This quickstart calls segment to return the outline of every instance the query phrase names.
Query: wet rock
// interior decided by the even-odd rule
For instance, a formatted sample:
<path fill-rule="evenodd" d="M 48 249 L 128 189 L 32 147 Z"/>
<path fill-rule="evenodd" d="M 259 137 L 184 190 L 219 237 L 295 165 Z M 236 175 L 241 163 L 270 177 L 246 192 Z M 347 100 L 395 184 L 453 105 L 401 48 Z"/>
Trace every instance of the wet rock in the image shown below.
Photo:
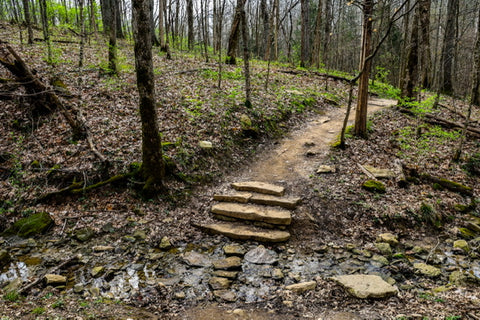
<path fill-rule="evenodd" d="M 236 256 L 243 257 L 246 251 L 243 246 L 235 244 L 230 244 L 228 245 L 223 246 L 223 250 L 226 256 Z"/>
<path fill-rule="evenodd" d="M 98 277 L 99 277 L 105 272 L 105 268 L 102 266 L 99 266 L 92 268 L 91 272 L 91 276 L 95 278 Z"/>
<path fill-rule="evenodd" d="M 42 212 L 33 214 L 28 217 L 22 218 L 15 222 L 11 227 L 6 230 L 3 234 L 8 235 L 17 235 L 23 238 L 30 237 L 34 235 L 39 234 L 47 230 L 50 226 L 54 224 L 53 220 L 47 212 Z"/>
<path fill-rule="evenodd" d="M 335 173 L 336 171 L 336 167 L 334 166 L 324 165 L 320 165 L 317 169 L 316 173 L 319 174 L 331 173 Z"/>
<path fill-rule="evenodd" d="M 54 274 L 46 274 L 44 278 L 46 284 L 49 285 L 65 285 L 67 281 L 67 279 L 65 276 Z"/>
<path fill-rule="evenodd" d="M 8 251 L 2 249 L 1 251 L 0 249 L 0 268 L 1 268 L 9 264 L 11 260 L 11 257 Z"/>
<path fill-rule="evenodd" d="M 214 296 L 223 300 L 227 302 L 235 302 L 237 299 L 236 293 L 230 290 L 216 290 L 214 291 L 213 292 Z"/>
<path fill-rule="evenodd" d="M 285 289 L 296 293 L 299 294 L 307 291 L 314 290 L 316 287 L 316 281 L 308 281 L 310 282 L 305 282 L 289 285 L 285 287 Z"/>
<path fill-rule="evenodd" d="M 364 182 L 362 186 L 365 190 L 375 193 L 384 193 L 386 192 L 386 188 L 384 184 L 382 182 L 375 180 L 368 180 Z"/>
<path fill-rule="evenodd" d="M 392 255 L 392 251 L 391 247 L 389 243 L 381 242 L 379 242 L 375 244 L 375 246 L 381 254 L 386 256 L 390 256 Z"/>
<path fill-rule="evenodd" d="M 344 275 L 331 278 L 345 288 L 350 294 L 358 298 L 383 298 L 391 296 L 397 293 L 397 288 L 396 288 L 384 281 L 381 277 L 374 275 Z"/>
<path fill-rule="evenodd" d="M 238 273 L 239 272 L 234 271 L 216 270 L 211 274 L 217 277 L 221 277 L 230 279 L 234 279 L 237 277 Z"/>
<path fill-rule="evenodd" d="M 239 257 L 233 256 L 222 259 L 213 261 L 213 265 L 215 269 L 228 270 L 236 270 L 241 268 L 242 264 L 242 259 Z"/>
<path fill-rule="evenodd" d="M 158 247 L 162 250 L 168 250 L 172 248 L 173 247 L 169 238 L 169 237 L 166 236 L 162 237 L 162 238 Z"/>
<path fill-rule="evenodd" d="M 399 244 L 397 236 L 392 234 L 393 233 L 382 233 L 377 236 L 377 242 L 382 242 L 390 244 L 391 246 L 395 246 Z"/>
<path fill-rule="evenodd" d="M 93 230 L 89 228 L 84 228 L 76 231 L 74 236 L 77 240 L 82 242 L 86 242 L 93 238 L 95 234 Z"/>
<path fill-rule="evenodd" d="M 454 240 L 453 246 L 455 249 L 459 249 L 464 252 L 468 253 L 470 250 L 469 244 L 464 240 L 456 240 L 455 242 Z"/>
<path fill-rule="evenodd" d="M 227 289 L 230 287 L 231 281 L 225 278 L 219 277 L 212 277 L 209 281 L 209 283 L 210 287 L 214 290 L 218 290 Z"/>
<path fill-rule="evenodd" d="M 272 250 L 267 249 L 262 245 L 261 245 L 257 247 L 256 248 L 249 251 L 245 254 L 245 260 L 251 263 L 258 264 L 274 264 L 278 262 L 278 254 Z"/>
<path fill-rule="evenodd" d="M 284 278 L 284 275 L 281 269 L 277 268 L 273 269 L 272 272 L 271 277 L 276 280 L 280 280 Z"/>
<path fill-rule="evenodd" d="M 138 229 L 134 231 L 133 237 L 137 240 L 143 241 L 145 240 L 147 236 L 145 231 L 140 229 Z"/>
<path fill-rule="evenodd" d="M 416 271 L 421 274 L 428 277 L 433 277 L 431 278 L 437 277 L 441 275 L 441 271 L 440 269 L 430 265 L 428 265 L 424 263 L 415 263 L 413 266 Z"/>
<path fill-rule="evenodd" d="M 98 245 L 100 246 L 95 246 L 92 248 L 94 252 L 100 252 L 111 251 L 115 250 L 115 247 L 110 246 L 106 246 Z"/>
<path fill-rule="evenodd" d="M 74 293 L 81 294 L 84 290 L 84 285 L 79 283 L 78 283 L 74 285 L 73 289 Z"/>
<path fill-rule="evenodd" d="M 378 262 L 379 263 L 383 266 L 389 265 L 389 262 L 387 258 L 381 255 L 375 255 L 372 257 L 372 261 Z"/>
<path fill-rule="evenodd" d="M 193 267 L 208 267 L 212 265 L 212 263 L 209 257 L 203 254 L 193 251 L 189 251 L 191 252 L 188 252 L 183 255 L 183 259 L 186 264 Z"/>

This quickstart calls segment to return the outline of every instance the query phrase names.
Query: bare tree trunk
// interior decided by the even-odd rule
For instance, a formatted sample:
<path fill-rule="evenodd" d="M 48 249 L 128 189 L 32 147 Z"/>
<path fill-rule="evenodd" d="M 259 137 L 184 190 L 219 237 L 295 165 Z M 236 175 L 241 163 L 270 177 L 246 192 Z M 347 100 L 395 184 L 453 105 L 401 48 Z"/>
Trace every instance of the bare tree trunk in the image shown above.
<path fill-rule="evenodd" d="M 109 34 L 108 55 L 108 70 L 110 74 L 114 75 L 118 75 L 117 62 L 117 43 L 116 45 L 117 37 L 117 28 L 116 24 L 118 20 L 117 20 L 116 16 L 117 12 L 113 7 L 111 20 L 110 21 L 111 24 L 108 29 Z M 149 23 L 150 21 L 145 22 Z"/>
<path fill-rule="evenodd" d="M 46 0 L 40 0 L 40 4 L 41 16 L 44 39 L 47 45 L 47 60 L 50 65 L 52 62 L 52 54 L 50 38 L 49 30 L 48 26 L 47 7 Z"/>
<path fill-rule="evenodd" d="M 239 33 L 239 29 L 241 21 L 241 15 L 245 5 L 246 0 L 237 0 L 237 4 L 234 16 L 232 23 L 230 34 L 228 42 L 227 53 L 226 64 L 236 65 L 236 52 L 238 44 Z"/>
<path fill-rule="evenodd" d="M 362 48 L 360 69 L 362 73 L 359 79 L 358 97 L 354 128 L 356 136 L 367 137 L 367 119 L 368 97 L 369 78 L 372 64 L 371 59 L 366 60 L 371 54 L 373 25 L 372 21 L 373 7 L 373 0 L 363 0 L 363 25 L 362 44 Z"/>
<path fill-rule="evenodd" d="M 165 51 L 165 33 L 164 20 L 164 16 L 165 0 L 159 0 L 158 5 L 159 3 L 159 12 L 158 14 L 159 24 L 158 28 L 159 32 L 159 37 L 160 47 L 162 51 Z"/>
<path fill-rule="evenodd" d="M 416 96 L 415 90 L 419 83 L 419 33 L 420 11 L 420 7 L 417 5 L 414 16 L 412 26 L 411 32 L 410 43 L 408 53 L 406 58 L 406 62 L 404 76 L 405 76 L 404 85 L 401 89 L 402 89 L 402 97 L 408 101 L 415 100 Z"/>
<path fill-rule="evenodd" d="M 79 4 L 79 13 L 80 33 L 80 39 L 79 60 L 79 68 L 83 67 L 84 56 L 85 38 L 86 34 L 85 32 L 84 15 L 84 0 L 78 0 Z"/>
<path fill-rule="evenodd" d="M 251 88 L 249 58 L 248 37 L 247 30 L 247 26 L 245 10 L 244 11 L 243 7 L 240 13 L 241 27 L 243 46 L 244 63 L 245 83 L 245 87 L 246 97 L 245 106 L 250 109 L 251 105 Z"/>
<path fill-rule="evenodd" d="M 264 55 L 263 56 L 264 60 L 269 60 L 270 50 L 271 45 L 270 26 L 270 19 L 267 6 L 266 0 L 261 0 L 261 5 L 260 3 L 263 26 L 263 45 L 262 47 Z"/>
<path fill-rule="evenodd" d="M 420 0 L 419 4 L 421 12 L 420 15 L 420 25 L 421 29 L 420 44 L 420 59 L 421 71 L 420 84 L 422 88 L 432 88 L 432 69 L 431 60 L 430 37 L 430 18 L 431 0 Z"/>
<path fill-rule="evenodd" d="M 23 0 L 24 14 L 25 18 L 25 22 L 27 26 L 28 36 L 28 44 L 33 44 L 33 32 L 31 18 L 29 5 L 29 1 L 27 0 Z"/>
<path fill-rule="evenodd" d="M 308 67 L 310 59 L 309 60 L 310 44 L 310 38 L 309 15 L 309 0 L 301 0 L 301 46 L 300 67 Z"/>
<path fill-rule="evenodd" d="M 480 8 L 478 14 L 477 28 L 477 32 L 474 53 L 474 61 L 472 71 L 472 80 L 470 104 L 476 106 L 480 106 Z"/>
<path fill-rule="evenodd" d="M 145 196 L 150 197 L 157 193 L 163 189 L 163 179 L 165 175 L 165 168 L 163 158 L 157 118 L 155 96 L 155 82 L 153 68 L 151 33 L 152 31 L 150 21 L 151 9 L 149 0 L 132 0 L 132 15 L 135 46 L 134 45 L 136 70 L 137 78 L 137 85 L 140 99 L 139 106 L 142 125 L 142 165 L 141 170 L 145 183 L 143 190 Z"/>
<path fill-rule="evenodd" d="M 318 69 L 320 66 L 321 43 L 322 37 L 322 20 L 323 12 L 322 8 L 323 2 L 322 0 L 318 0 L 316 20 L 315 24 L 313 45 L 311 59 L 311 63 Z"/>
<path fill-rule="evenodd" d="M 192 51 L 193 50 L 194 42 L 194 25 L 193 4 L 193 0 L 187 0 L 187 8 L 186 6 L 187 15 L 188 35 L 187 34 L 188 42 L 188 50 Z"/>
<path fill-rule="evenodd" d="M 410 0 L 407 0 L 407 2 L 404 11 L 405 9 L 406 14 L 404 14 L 403 21 L 403 42 L 401 51 L 400 56 L 400 73 L 398 85 L 399 88 L 404 88 L 406 64 L 407 49 L 407 45 L 409 41 L 408 36 L 410 34 L 409 29 L 410 26 L 409 21 L 409 16 L 408 12 L 410 11 Z"/>
<path fill-rule="evenodd" d="M 441 58 L 441 64 L 443 68 L 443 73 L 441 85 L 440 87 L 442 92 L 450 95 L 454 93 L 453 82 L 453 66 L 455 57 L 456 37 L 456 14 L 458 10 L 459 2 L 458 0 L 449 0 L 447 6 L 447 20 L 445 30 L 444 41 Z"/>

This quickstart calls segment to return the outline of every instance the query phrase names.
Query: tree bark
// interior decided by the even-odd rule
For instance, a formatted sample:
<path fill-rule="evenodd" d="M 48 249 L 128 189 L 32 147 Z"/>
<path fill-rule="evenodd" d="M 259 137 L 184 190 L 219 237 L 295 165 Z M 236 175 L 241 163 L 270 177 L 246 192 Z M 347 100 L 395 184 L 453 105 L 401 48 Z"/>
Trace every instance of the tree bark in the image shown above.
<path fill-rule="evenodd" d="M 314 37 L 312 52 L 311 61 L 312 65 L 313 65 L 318 69 L 320 66 L 320 59 L 322 39 L 322 20 L 323 12 L 322 8 L 323 2 L 322 0 L 318 0 L 316 20 L 315 24 Z"/>
<path fill-rule="evenodd" d="M 236 65 L 236 52 L 238 44 L 238 40 L 240 31 L 241 15 L 245 5 L 246 0 L 237 0 L 237 3 L 229 37 L 227 51 L 227 55 L 226 62 L 227 64 Z"/>
<path fill-rule="evenodd" d="M 29 0 L 23 0 L 24 14 L 25 18 L 25 22 L 27 26 L 28 38 L 28 44 L 33 44 L 33 31 L 31 19 L 29 4 Z"/>
<path fill-rule="evenodd" d="M 472 104 L 476 106 L 480 106 L 480 8 L 478 14 L 477 28 L 477 32 L 474 53 L 474 62 L 472 70 L 472 80 L 470 104 Z"/>
<path fill-rule="evenodd" d="M 405 78 L 404 87 L 402 87 L 402 97 L 406 100 L 411 101 L 416 99 L 416 94 L 415 90 L 418 84 L 419 70 L 419 31 L 420 13 L 421 15 L 420 7 L 417 5 L 415 12 L 411 29 L 411 33 L 410 42 L 408 53 L 406 59 L 405 70 L 404 74 Z"/>
<path fill-rule="evenodd" d="M 52 54 L 50 38 L 49 30 L 48 26 L 47 7 L 46 0 L 40 0 L 41 19 L 42 23 L 42 27 L 44 39 L 47 45 L 47 60 L 50 65 L 52 62 Z"/>
<path fill-rule="evenodd" d="M 186 5 L 187 16 L 188 34 L 187 36 L 188 48 L 190 51 L 193 50 L 194 44 L 194 25 L 193 4 L 193 0 L 187 0 L 187 7 Z"/>
<path fill-rule="evenodd" d="M 457 0 L 449 0 L 447 6 L 447 20 L 445 30 L 443 49 L 442 48 L 441 64 L 443 69 L 443 73 L 442 80 L 440 88 L 441 92 L 450 95 L 454 93 L 453 82 L 453 66 L 455 57 L 456 37 L 456 15 L 458 11 L 459 1 Z"/>
<path fill-rule="evenodd" d="M 165 167 L 162 154 L 161 141 L 158 125 L 157 118 L 155 96 L 155 82 L 153 70 L 152 48 L 151 35 L 150 17 L 151 11 L 149 0 L 132 0 L 132 19 L 133 23 L 135 60 L 137 79 L 137 86 L 140 100 L 139 105 L 142 127 L 142 166 L 141 170 L 145 183 L 143 190 L 145 196 L 150 197 L 163 189 L 163 180 L 165 173 Z"/>
<path fill-rule="evenodd" d="M 117 64 L 117 29 L 116 25 L 117 21 L 116 17 L 117 11 L 112 7 L 112 16 L 110 20 L 109 20 L 111 24 L 108 28 L 109 37 L 108 52 L 108 72 L 113 75 L 118 75 Z"/>
<path fill-rule="evenodd" d="M 371 55 L 373 24 L 372 16 L 373 12 L 373 0 L 364 0 L 363 5 L 363 22 L 362 43 L 361 62 L 359 70 L 363 71 L 359 79 L 358 98 L 355 119 L 354 131 L 356 136 L 367 137 L 367 119 L 368 97 L 369 78 L 371 69 L 372 62 L 371 59 L 366 59 Z"/>
<path fill-rule="evenodd" d="M 420 65 L 421 67 L 420 84 L 422 88 L 426 88 L 428 89 L 432 87 L 432 70 L 431 59 L 430 36 L 430 20 L 431 0 L 420 0 L 419 4 L 420 14 Z"/>
<path fill-rule="evenodd" d="M 310 37 L 309 14 L 309 0 L 301 0 L 301 48 L 300 67 L 305 68 L 309 66 L 310 46 Z"/>
<path fill-rule="evenodd" d="M 241 26 L 243 46 L 244 63 L 245 83 L 245 88 L 246 96 L 245 107 L 250 108 L 252 104 L 251 101 L 251 82 L 250 75 L 249 56 L 248 39 L 246 14 L 244 8 L 240 13 Z"/>

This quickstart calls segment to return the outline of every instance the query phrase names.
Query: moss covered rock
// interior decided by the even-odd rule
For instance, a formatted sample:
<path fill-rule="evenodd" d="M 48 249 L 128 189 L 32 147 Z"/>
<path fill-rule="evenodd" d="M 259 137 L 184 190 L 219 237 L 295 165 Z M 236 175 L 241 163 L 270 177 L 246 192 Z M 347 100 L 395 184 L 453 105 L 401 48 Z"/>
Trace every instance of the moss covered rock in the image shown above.
<path fill-rule="evenodd" d="M 6 250 L 0 250 L 0 268 L 1 268 L 9 264 L 11 260 L 11 258 L 9 254 Z"/>
<path fill-rule="evenodd" d="M 45 231 L 52 225 L 55 223 L 47 212 L 40 212 L 40 213 L 36 213 L 24 218 L 22 218 L 17 221 L 8 229 L 3 233 L 6 235 L 17 235 L 24 238 L 27 238 Z"/>
<path fill-rule="evenodd" d="M 364 182 L 362 186 L 365 190 L 376 193 L 384 193 L 386 192 L 386 188 L 384 184 L 382 182 L 375 180 L 368 180 Z"/>

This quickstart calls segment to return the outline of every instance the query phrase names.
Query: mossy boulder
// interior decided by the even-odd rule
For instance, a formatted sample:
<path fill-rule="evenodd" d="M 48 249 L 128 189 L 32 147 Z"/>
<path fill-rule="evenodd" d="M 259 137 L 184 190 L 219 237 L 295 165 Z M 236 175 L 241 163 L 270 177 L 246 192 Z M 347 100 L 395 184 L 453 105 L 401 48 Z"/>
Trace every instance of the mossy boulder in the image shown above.
<path fill-rule="evenodd" d="M 368 180 L 364 182 L 362 186 L 365 190 L 375 193 L 384 193 L 386 192 L 386 188 L 384 184 L 382 182 L 375 180 Z"/>
<path fill-rule="evenodd" d="M 10 263 L 11 259 L 11 257 L 7 251 L 5 250 L 0 250 L 0 268 L 2 268 Z"/>
<path fill-rule="evenodd" d="M 54 224 L 53 220 L 48 213 L 44 212 L 39 212 L 41 213 L 36 213 L 24 218 L 22 218 L 17 221 L 8 229 L 4 233 L 4 235 L 17 235 L 24 238 L 28 238 L 41 233 L 47 230 L 50 226 Z"/>

